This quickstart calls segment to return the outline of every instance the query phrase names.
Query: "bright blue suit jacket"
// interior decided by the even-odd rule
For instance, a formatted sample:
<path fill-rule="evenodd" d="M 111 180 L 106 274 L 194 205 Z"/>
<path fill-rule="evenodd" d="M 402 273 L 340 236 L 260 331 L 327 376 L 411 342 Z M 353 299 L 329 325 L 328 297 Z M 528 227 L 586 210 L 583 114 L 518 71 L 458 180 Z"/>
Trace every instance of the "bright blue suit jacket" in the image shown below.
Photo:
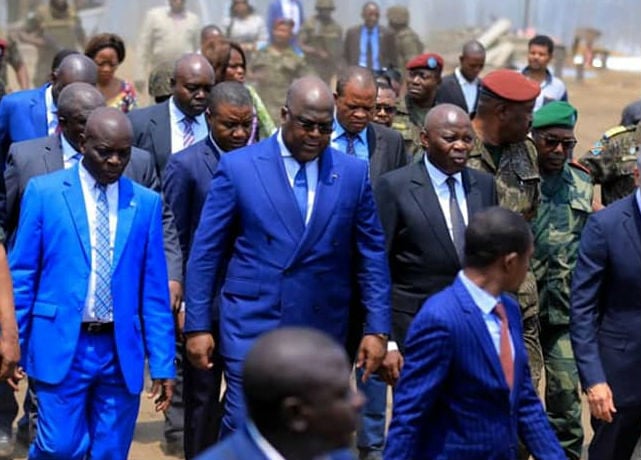
<path fill-rule="evenodd" d="M 227 437 L 221 442 L 213 446 L 197 456 L 195 460 L 269 460 L 255 442 L 250 435 L 246 426 L 242 426 L 232 434 Z"/>
<path fill-rule="evenodd" d="M 507 312 L 514 349 L 514 384 L 511 392 L 504 377 L 499 358 L 481 312 L 458 277 L 452 285 L 429 299 L 424 305 L 410 327 L 406 342 L 405 364 L 394 396 L 394 409 L 384 457 L 389 460 L 458 459 L 464 460 L 516 459 L 519 437 L 536 459 L 566 459 L 549 424 L 542 406 L 533 388 L 523 341 L 520 315 L 517 304 L 509 297 L 501 296 Z"/>
<path fill-rule="evenodd" d="M 45 92 L 49 83 L 38 88 L 11 93 L 3 97 L 0 101 L 0 153 L 3 167 L 11 143 L 48 136 L 48 127 L 46 113 Z"/>
<path fill-rule="evenodd" d="M 210 188 L 195 235 L 187 268 L 186 289 L 187 310 L 185 332 L 209 330 L 213 313 L 212 304 L 217 279 L 226 267 L 220 302 L 221 354 L 241 361 L 256 337 L 264 332 L 280 326 L 301 325 L 318 328 L 344 344 L 346 338 L 349 310 L 354 287 L 358 288 L 366 313 L 365 333 L 388 333 L 390 328 L 390 283 L 385 252 L 384 236 L 373 199 L 365 162 L 328 147 L 321 155 L 316 199 L 309 224 L 305 226 L 286 174 L 276 136 L 222 156 Z"/>
<path fill-rule="evenodd" d="M 22 356 L 22 364 L 29 376 L 45 383 L 59 384 L 68 373 L 77 347 L 91 266 L 90 234 L 77 165 L 69 169 L 34 178 L 29 182 L 24 195 L 16 241 L 9 258 L 14 285 L 15 302 Z M 144 359 L 148 358 L 152 378 L 174 378 L 174 330 L 169 305 L 167 270 L 163 249 L 161 212 L 162 206 L 159 195 L 122 177 L 119 181 L 118 217 L 112 267 L 112 292 L 114 308 L 115 344 L 121 370 L 128 389 L 131 393 L 139 393 L 143 387 Z"/>

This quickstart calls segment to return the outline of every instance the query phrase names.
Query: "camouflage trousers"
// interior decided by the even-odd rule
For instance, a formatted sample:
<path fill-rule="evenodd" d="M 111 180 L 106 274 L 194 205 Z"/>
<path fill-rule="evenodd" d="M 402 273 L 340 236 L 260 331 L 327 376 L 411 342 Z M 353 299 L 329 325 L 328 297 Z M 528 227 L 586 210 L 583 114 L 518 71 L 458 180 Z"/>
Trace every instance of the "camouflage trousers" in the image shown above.
<path fill-rule="evenodd" d="M 550 325 L 544 322 L 541 326 L 541 338 L 545 367 L 545 402 L 548 418 L 563 448 L 568 459 L 580 459 L 583 441 L 583 431 L 581 421 L 581 400 L 579 390 L 579 379 L 569 334 L 569 326 L 559 325 Z"/>
<path fill-rule="evenodd" d="M 528 355 L 530 368 L 534 389 L 538 392 L 539 385 L 541 380 L 543 365 L 543 355 L 539 336 L 540 332 L 538 297 L 536 279 L 533 273 L 529 271 L 524 281 L 519 288 L 517 295 L 521 311 L 523 326 L 523 338 Z"/>

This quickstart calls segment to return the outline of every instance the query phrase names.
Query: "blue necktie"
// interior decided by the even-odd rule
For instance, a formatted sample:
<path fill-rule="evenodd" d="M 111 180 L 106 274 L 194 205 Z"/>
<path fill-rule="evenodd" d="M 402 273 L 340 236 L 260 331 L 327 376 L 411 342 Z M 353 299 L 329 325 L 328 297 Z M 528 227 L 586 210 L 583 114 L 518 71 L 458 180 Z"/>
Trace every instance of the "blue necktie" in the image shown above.
<path fill-rule="evenodd" d="M 345 131 L 345 135 L 347 143 L 346 153 L 349 155 L 355 156 L 356 155 L 355 146 L 355 142 L 357 137 L 358 136 L 350 133 L 346 132 Z"/>
<path fill-rule="evenodd" d="M 111 262 L 110 245 L 109 214 L 108 203 L 106 193 L 106 185 L 96 184 L 98 191 L 98 196 L 96 208 L 96 251 L 96 282 L 94 298 L 95 302 L 95 316 L 98 321 L 106 322 L 113 321 L 113 302 L 111 290 Z"/>
<path fill-rule="evenodd" d="M 302 164 L 296 175 L 294 179 L 294 192 L 299 209 L 304 223 L 306 222 L 307 210 L 307 199 L 308 191 L 307 178 L 306 173 L 305 164 Z"/>

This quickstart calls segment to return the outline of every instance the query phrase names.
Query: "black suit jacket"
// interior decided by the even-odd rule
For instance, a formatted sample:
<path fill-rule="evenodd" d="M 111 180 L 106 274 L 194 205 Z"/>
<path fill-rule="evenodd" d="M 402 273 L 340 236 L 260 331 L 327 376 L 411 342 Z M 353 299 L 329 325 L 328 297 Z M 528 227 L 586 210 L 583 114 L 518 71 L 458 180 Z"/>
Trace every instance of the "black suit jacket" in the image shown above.
<path fill-rule="evenodd" d="M 386 236 L 386 244 L 392 281 L 392 316 L 397 311 L 414 316 L 429 297 L 452 283 L 461 267 L 457 254 L 449 233 L 446 222 L 423 160 L 381 176 L 375 190 L 375 195 L 381 219 Z M 498 204 L 494 179 L 491 175 L 466 167 L 462 173 L 463 186 L 465 191 L 469 218 L 480 210 Z M 394 337 L 401 343 L 405 337 Z"/>
<path fill-rule="evenodd" d="M 28 181 L 33 177 L 50 173 L 64 168 L 61 140 L 58 134 L 12 144 L 9 151 L 4 177 L 7 189 L 6 200 L 6 206 L 0 206 L 6 211 L 5 228 L 10 240 L 17 227 L 20 213 L 20 202 Z M 164 202 L 163 211 L 163 233 L 165 254 L 168 266 L 169 279 L 182 282 L 182 257 L 177 233 L 171 212 L 168 206 Z M 133 146 L 130 160 L 123 174 L 132 180 L 155 191 L 160 192 L 160 185 L 150 153 Z"/>
<path fill-rule="evenodd" d="M 409 158 L 405 152 L 404 141 L 401 134 L 394 130 L 382 125 L 374 123 L 370 123 L 367 128 L 366 134 L 368 143 L 370 179 L 373 184 L 383 174 L 406 165 L 409 163 Z"/>
<path fill-rule="evenodd" d="M 151 153 L 155 163 L 158 177 L 162 178 L 164 169 L 171 154 L 171 130 L 169 108 L 170 99 L 162 103 L 139 109 L 134 110 L 128 113 L 129 118 L 132 124 L 134 132 L 134 145 Z"/>
<path fill-rule="evenodd" d="M 469 112 L 463 92 L 455 74 L 450 74 L 443 78 L 437 90 L 435 98 L 435 104 L 450 103 L 458 106 L 471 115 L 476 111 L 476 107 L 478 103 L 478 91 L 473 110 Z"/>
<path fill-rule="evenodd" d="M 379 24 L 379 62 L 382 67 L 396 66 L 397 61 L 396 50 L 396 44 L 394 34 L 387 28 Z M 345 37 L 344 48 L 344 58 L 348 65 L 359 65 L 360 49 L 360 43 L 361 29 L 362 25 L 357 25 L 348 29 Z"/>

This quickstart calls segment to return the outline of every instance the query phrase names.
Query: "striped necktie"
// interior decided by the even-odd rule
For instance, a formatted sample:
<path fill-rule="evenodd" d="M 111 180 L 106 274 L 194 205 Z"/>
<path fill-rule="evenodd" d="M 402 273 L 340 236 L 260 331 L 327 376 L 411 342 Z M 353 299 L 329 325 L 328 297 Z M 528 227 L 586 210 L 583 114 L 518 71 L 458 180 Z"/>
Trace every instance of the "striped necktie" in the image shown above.
<path fill-rule="evenodd" d="M 191 117 L 185 116 L 182 121 L 183 125 L 183 148 L 186 148 L 190 146 L 194 143 L 195 139 L 193 128 L 193 124 L 195 121 L 195 119 Z"/>
<path fill-rule="evenodd" d="M 96 227 L 95 225 L 96 239 L 95 243 L 96 263 L 95 267 L 96 273 L 96 281 L 94 298 L 95 302 L 95 316 L 98 321 L 106 322 L 113 321 L 113 302 L 111 290 L 111 268 L 112 263 L 111 258 L 108 202 L 106 194 L 106 185 L 100 184 L 96 184 L 98 195 L 96 207 Z"/>

